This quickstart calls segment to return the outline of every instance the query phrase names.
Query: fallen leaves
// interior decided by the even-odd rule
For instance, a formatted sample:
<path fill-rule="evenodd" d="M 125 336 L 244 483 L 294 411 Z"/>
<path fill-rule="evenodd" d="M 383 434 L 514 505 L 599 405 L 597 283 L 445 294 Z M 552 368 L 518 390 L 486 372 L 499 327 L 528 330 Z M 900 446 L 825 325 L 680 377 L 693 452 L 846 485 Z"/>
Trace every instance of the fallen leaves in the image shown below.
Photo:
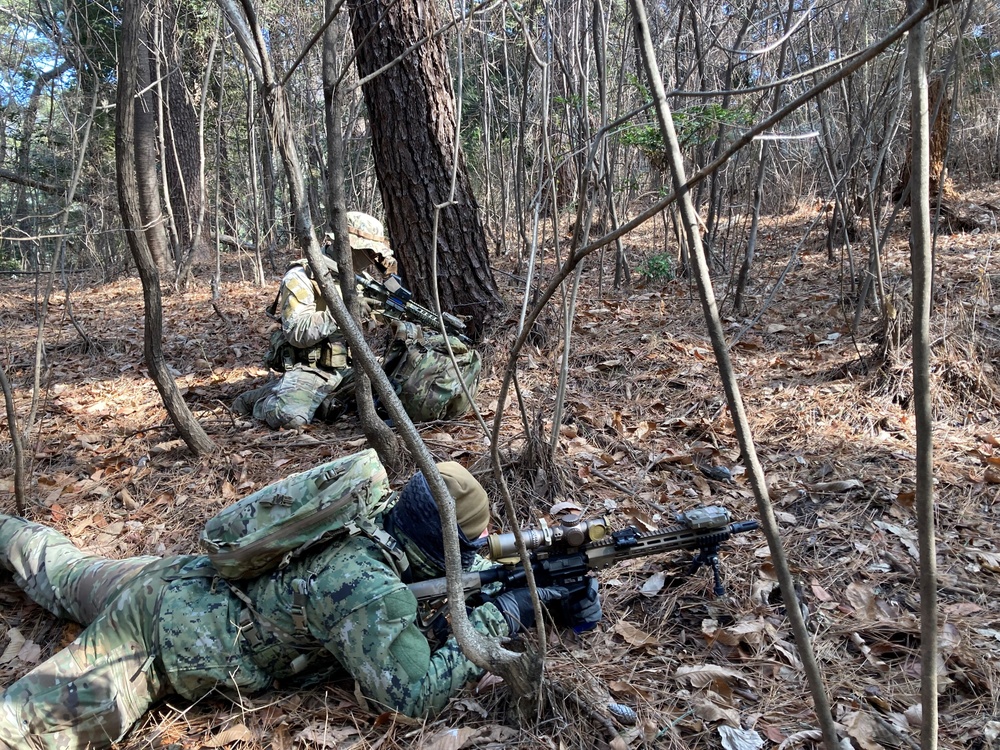
<path fill-rule="evenodd" d="M 764 739 L 755 731 L 751 729 L 744 729 L 723 725 L 718 727 L 718 730 L 724 750 L 760 750 L 764 745 Z"/>
<path fill-rule="evenodd" d="M 459 750 L 464 747 L 467 741 L 477 733 L 477 730 L 470 728 L 452 728 L 438 733 L 427 740 L 424 746 L 427 750 Z"/>
<path fill-rule="evenodd" d="M 614 631 L 625 639 L 626 642 L 635 647 L 655 646 L 659 644 L 659 639 L 641 630 L 625 620 L 619 620 L 614 627 Z"/>
<path fill-rule="evenodd" d="M 659 593 L 664 587 L 666 580 L 666 572 L 660 571 L 653 574 L 639 589 L 639 593 L 647 597 L 652 597 Z"/>
<path fill-rule="evenodd" d="M 736 685 L 749 688 L 754 686 L 753 680 L 747 677 L 737 670 L 727 667 L 709 664 L 703 664 L 694 666 L 680 666 L 675 673 L 675 678 L 686 681 L 693 687 L 699 689 L 717 685 Z"/>
<path fill-rule="evenodd" d="M 240 741 L 253 739 L 253 734 L 249 728 L 243 724 L 238 724 L 213 735 L 208 739 L 201 742 L 202 747 L 207 748 L 221 748 Z"/>
<path fill-rule="evenodd" d="M 709 691 L 707 696 L 694 699 L 691 704 L 694 715 L 706 722 L 721 722 L 737 728 L 740 724 L 740 715 L 738 710 L 723 705 L 721 697 Z"/>
<path fill-rule="evenodd" d="M 859 479 L 849 479 L 826 482 L 812 483 L 805 484 L 805 488 L 812 493 L 844 493 L 856 490 L 864 490 L 864 485 Z"/>
<path fill-rule="evenodd" d="M 445 729 L 421 741 L 421 749 L 426 750 L 459 750 L 463 748 L 489 746 L 498 747 L 508 746 L 518 734 L 516 730 L 507 726 L 495 724 L 484 727 L 478 728 L 465 727 Z"/>
<path fill-rule="evenodd" d="M 313 723 L 294 735 L 295 742 L 310 748 L 318 750 L 349 750 L 362 747 L 365 741 L 354 727 L 346 727 L 325 723 Z"/>
<path fill-rule="evenodd" d="M 7 633 L 9 641 L 0 658 L 0 664 L 4 664 L 8 663 L 17 657 L 18 653 L 25 642 L 25 638 L 17 628 L 10 628 Z"/>
<path fill-rule="evenodd" d="M 879 740 L 866 688 L 881 685 L 879 705 L 904 716 L 911 730 L 920 724 L 910 698 L 919 666 L 919 637 L 914 623 L 916 546 L 912 482 L 912 417 L 889 401 L 860 392 L 860 379 L 832 380 L 846 338 L 828 337 L 834 325 L 810 310 L 840 302 L 839 291 L 817 306 L 815 294 L 804 294 L 798 311 L 791 295 L 765 321 L 781 349 L 763 337 L 740 342 L 737 365 L 771 486 L 785 548 L 793 561 L 820 658 L 835 696 L 837 717 L 850 715 L 855 749 Z M 571 638 L 571 658 L 557 644 L 549 658 L 607 678 L 608 691 L 641 711 L 652 747 L 660 725 L 679 734 L 661 743 L 735 750 L 755 733 L 785 750 L 819 742 L 819 732 L 809 725 L 808 704 L 768 549 L 760 537 L 723 548 L 723 576 L 736 606 L 710 611 L 710 578 L 703 570 L 686 581 L 669 580 L 661 560 L 601 574 L 608 620 L 581 643 Z M 567 477 L 565 494 L 523 493 L 525 513 L 595 513 L 616 506 L 613 522 L 634 516 L 647 529 L 672 523 L 673 514 L 709 498 L 746 515 L 754 505 L 745 496 L 746 478 L 733 471 L 733 484 L 704 477 L 701 464 L 738 469 L 740 460 L 709 346 L 682 315 L 686 292 L 680 289 L 623 303 L 596 301 L 580 320 L 586 340 L 573 342 L 567 417 L 557 428 L 559 471 Z M 240 463 L 218 457 L 182 475 L 183 448 L 170 446 L 162 406 L 141 367 L 141 330 L 134 329 L 138 284 L 131 284 L 129 320 L 114 323 L 129 347 L 127 358 L 98 374 L 99 360 L 63 376 L 40 441 L 38 495 L 52 521 L 87 545 L 101 535 L 119 542 L 130 534 L 129 519 L 168 524 L 170 548 L 186 548 L 207 510 L 200 501 L 228 502 L 314 460 L 323 448 L 346 452 L 365 445 L 356 429 L 306 432 L 292 450 L 257 425 L 243 424 L 227 446 Z M 995 525 L 1000 436 L 995 423 L 972 415 L 958 430 L 943 424 L 936 437 L 941 569 L 953 586 L 983 593 L 962 595 L 943 587 L 940 612 L 957 631 L 941 630 L 946 670 L 966 669 L 971 681 L 941 695 L 966 736 L 949 738 L 965 747 L 986 746 L 1000 737 L 1000 723 L 968 718 L 975 669 L 996 674 L 1000 627 L 991 592 L 1000 566 Z M 324 724 L 326 706 L 319 701 L 263 734 L 253 717 L 245 720 L 262 747 L 347 749 L 361 742 L 342 713 Z M 364 732 L 363 747 L 473 747 L 527 745 L 525 733 L 505 742 L 501 729 L 457 734 L 435 722 L 413 725 L 390 719 Z M 249 325 L 231 340 L 206 344 L 215 367 L 224 355 L 248 360 L 226 371 L 226 389 L 206 374 L 186 380 L 187 391 L 224 402 L 262 372 L 255 364 L 265 332 Z M 499 679 L 490 674 L 475 695 L 452 703 L 444 720 L 470 731 L 488 721 Z M 536 410 L 551 393 L 549 353 L 538 351 L 519 375 L 527 406 Z M 467 450 L 461 461 L 482 458 L 481 436 L 470 438 L 447 424 L 424 434 L 433 449 Z M 515 459 L 523 450 L 516 433 L 518 403 L 507 399 L 500 443 Z M 185 744 L 230 739 L 234 749 L 249 743 L 216 719 L 213 731 L 187 734 Z M 0 642 L 10 672 L 29 668 L 12 636 Z M 821 350 L 803 353 L 790 346 L 810 336 Z M 245 309 L 253 322 L 273 288 Z M 495 383 L 484 377 L 483 406 L 495 399 Z M 742 677 L 759 686 L 764 699 L 749 698 Z M 184 714 L 211 722 L 217 706 Z M 898 424 L 904 427 L 890 442 L 879 431 Z M 205 368 L 198 349 L 189 349 L 187 362 Z M 223 442 L 228 422 L 212 423 Z M 976 658 L 960 660 L 971 640 Z M 965 439 L 961 456 L 948 443 Z M 539 432 L 546 441 L 553 426 L 543 423 Z M 371 717 L 352 703 L 358 721 Z M 558 737 L 537 745 L 558 748 Z M 21 625 L 19 637 L 38 632 Z M 710 665 L 733 672 L 706 673 Z M 186 309 L 176 319 L 194 321 Z M 30 660 L 37 643 L 22 652 Z"/>
<path fill-rule="evenodd" d="M 915 530 L 906 528 L 899 525 L 879 520 L 874 522 L 874 526 L 889 532 L 899 540 L 913 559 L 919 560 L 919 553 L 917 535 Z"/>

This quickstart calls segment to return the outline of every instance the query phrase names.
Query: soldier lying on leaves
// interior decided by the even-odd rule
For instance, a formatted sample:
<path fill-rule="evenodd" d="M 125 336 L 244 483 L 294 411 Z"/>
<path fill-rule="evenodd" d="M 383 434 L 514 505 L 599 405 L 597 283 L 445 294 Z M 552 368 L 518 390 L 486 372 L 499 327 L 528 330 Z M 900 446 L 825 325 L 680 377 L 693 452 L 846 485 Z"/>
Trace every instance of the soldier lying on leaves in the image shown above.
<path fill-rule="evenodd" d="M 0 700 L 0 749 L 41 748 L 55 750 L 111 747 L 156 701 L 175 693 L 193 701 L 215 692 L 238 698 L 279 684 L 308 686 L 347 673 L 371 702 L 415 717 L 433 714 L 481 671 L 462 654 L 453 636 L 434 647 L 418 626 L 418 602 L 406 583 L 442 576 L 444 567 L 440 516 L 423 474 L 416 473 L 399 492 L 392 492 L 374 450 L 365 450 L 277 482 L 225 509 L 207 524 L 201 539 L 209 554 L 111 560 L 79 551 L 66 537 L 42 525 L 0 514 L 0 563 L 32 599 L 56 615 L 87 625 L 76 640 L 7 688 Z M 484 489 L 463 466 L 451 461 L 438 466 L 456 504 L 463 568 L 488 566 L 472 543 L 489 525 L 489 503 Z M 528 591 L 516 588 L 474 608 L 469 615 L 474 627 L 488 636 L 505 637 L 535 624 Z M 567 610 L 578 629 L 601 619 L 596 589 Z M 565 599 L 566 589 L 541 589 L 542 601 Z"/>

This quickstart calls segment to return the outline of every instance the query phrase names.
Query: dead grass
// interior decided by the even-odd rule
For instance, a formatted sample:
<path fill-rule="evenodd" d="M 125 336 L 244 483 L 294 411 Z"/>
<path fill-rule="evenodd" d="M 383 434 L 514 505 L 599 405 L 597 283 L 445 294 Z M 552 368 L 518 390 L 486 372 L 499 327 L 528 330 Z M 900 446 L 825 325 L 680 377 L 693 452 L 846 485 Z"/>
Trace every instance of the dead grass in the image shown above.
<path fill-rule="evenodd" d="M 240 707 L 210 696 L 193 706 L 173 699 L 150 713 L 122 747 L 347 748 L 560 748 L 605 746 L 614 727 L 632 748 L 720 748 L 719 724 L 742 724 L 773 746 L 814 746 L 815 721 L 763 537 L 755 533 L 732 541 L 723 558 L 728 597 L 714 601 L 709 571 L 686 575 L 684 558 L 634 560 L 602 574 L 606 621 L 591 635 L 558 634 L 547 659 L 549 706 L 537 717 L 518 719 L 504 688 L 490 678 L 461 694 L 439 718 L 422 723 L 382 714 L 360 702 L 349 682 L 249 697 Z M 820 243 L 811 239 L 772 303 L 731 352 L 800 594 L 836 713 L 859 748 L 912 746 L 918 737 L 912 710 L 919 702 L 919 634 L 912 476 L 915 446 L 906 351 L 877 363 L 879 317 L 869 309 L 856 336 L 849 332 L 853 291 L 843 264 L 830 264 Z M 274 292 L 233 281 L 224 284 L 220 305 L 230 323 L 214 313 L 206 284 L 165 298 L 165 344 L 186 398 L 220 450 L 208 458 L 194 459 L 180 445 L 142 362 L 141 287 L 133 279 L 72 290 L 72 313 L 98 346 L 82 348 L 61 292 L 51 301 L 39 417 L 32 434 L 32 516 L 111 556 L 191 552 L 202 523 L 224 505 L 280 476 L 359 448 L 364 439 L 354 420 L 280 434 L 236 419 L 226 405 L 266 375 L 258 365 L 269 322 L 262 312 Z M 521 358 L 519 381 L 529 420 L 527 437 L 515 402 L 505 405 L 501 452 L 525 518 L 569 498 L 588 513 L 668 524 L 674 512 L 702 504 L 724 504 L 740 519 L 756 514 L 694 290 L 683 280 L 597 297 L 597 271 L 586 271 L 572 339 L 565 414 L 554 458 L 547 453 L 560 343 L 557 330 Z M 935 458 L 942 639 L 941 746 L 974 750 L 987 747 L 1000 716 L 997 691 L 1000 612 L 995 596 L 1000 560 L 996 525 L 1000 458 L 997 364 L 1000 336 L 993 235 L 956 235 L 939 239 L 934 321 Z M 0 357 L 17 390 L 18 415 L 28 413 L 36 331 L 32 282 L 2 279 L 0 301 Z M 38 648 L 0 659 L 0 684 L 9 684 L 77 633 L 75 627 L 49 618 L 8 582 L 0 586 L 0 644 L 13 627 Z M 759 278 L 751 305 L 755 315 L 811 216 L 805 211 L 765 226 Z M 485 468 L 489 450 L 475 420 L 420 427 L 435 456 Z M 478 405 L 491 421 L 514 320 L 483 346 L 486 360 Z M 899 291 L 906 273 L 905 243 L 896 239 L 889 251 L 885 278 Z M 639 715 L 635 727 L 618 725 L 604 707 L 611 701 L 627 704 Z M 733 482 L 711 480 L 697 467 L 718 464 L 733 470 Z M 717 669 L 707 684 L 692 679 L 686 670 L 708 664 Z M 633 246 L 655 252 L 659 241 L 637 236 Z M 724 312 L 727 279 L 716 280 Z M 731 335 L 747 321 L 727 318 Z"/>

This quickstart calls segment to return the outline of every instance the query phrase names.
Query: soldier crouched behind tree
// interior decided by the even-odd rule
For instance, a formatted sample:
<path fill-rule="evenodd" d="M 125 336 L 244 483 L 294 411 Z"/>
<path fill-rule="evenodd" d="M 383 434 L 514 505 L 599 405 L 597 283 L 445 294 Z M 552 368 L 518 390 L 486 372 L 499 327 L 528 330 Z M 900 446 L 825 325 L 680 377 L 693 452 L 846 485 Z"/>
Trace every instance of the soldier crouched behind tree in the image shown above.
<path fill-rule="evenodd" d="M 272 429 L 300 427 L 317 419 L 332 420 L 336 415 L 332 394 L 351 372 L 347 342 L 327 306 L 306 259 L 300 259 L 292 263 L 282 279 L 278 294 L 268 313 L 280 318 L 281 328 L 273 333 L 265 365 L 283 374 L 280 378 L 240 395 L 232 405 L 236 413 L 265 421 Z M 359 212 L 348 212 L 346 216 L 355 269 L 358 273 L 375 264 L 384 273 L 394 272 L 395 264 L 392 252 L 385 239 L 383 224 L 370 215 Z M 332 259 L 326 258 L 336 272 L 336 265 Z M 329 243 L 324 249 L 325 254 L 332 251 Z"/>
<path fill-rule="evenodd" d="M 155 702 L 174 693 L 195 701 L 213 692 L 238 698 L 281 684 L 314 685 L 347 672 L 371 702 L 416 717 L 436 713 L 468 682 L 482 674 L 444 629 L 434 646 L 418 625 L 418 603 L 406 583 L 444 576 L 444 555 L 439 512 L 424 477 L 419 472 L 394 494 L 373 450 L 340 459 L 330 477 L 350 475 L 388 501 L 388 510 L 377 513 L 363 531 L 313 545 L 283 566 L 237 581 L 221 577 L 221 562 L 210 554 L 111 560 L 79 551 L 66 537 L 42 525 L 0 514 L 0 564 L 33 599 L 52 613 L 87 625 L 77 639 L 9 687 L 0 697 L 0 750 L 27 748 L 65 750 L 108 748 L 121 739 Z M 489 525 L 489 503 L 484 489 L 463 466 L 450 462 L 438 465 L 456 505 L 463 567 L 468 570 L 488 564 L 472 543 Z M 473 608 L 469 617 L 474 627 L 488 636 L 503 637 L 535 624 L 528 589 L 513 589 Z M 569 602 L 570 626 L 599 621 L 601 614 L 595 588 L 593 597 Z M 275 492 L 310 486 L 319 494 L 341 479 L 329 478 L 319 484 L 273 485 Z M 566 599 L 567 589 L 540 589 L 541 600 Z M 325 465 L 281 481 L 288 482 L 329 467 Z M 253 522 L 237 503 L 241 522 Z"/>

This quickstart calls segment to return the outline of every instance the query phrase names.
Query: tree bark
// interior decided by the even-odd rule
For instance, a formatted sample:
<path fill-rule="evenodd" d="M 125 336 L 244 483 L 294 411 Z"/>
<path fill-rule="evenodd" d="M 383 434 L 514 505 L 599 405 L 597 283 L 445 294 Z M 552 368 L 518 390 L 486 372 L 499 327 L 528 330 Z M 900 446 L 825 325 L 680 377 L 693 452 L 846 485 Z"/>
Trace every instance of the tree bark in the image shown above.
<path fill-rule="evenodd" d="M 130 115 L 128 126 L 131 137 L 129 150 L 124 155 L 118 151 L 117 126 L 122 119 L 119 111 L 116 122 L 116 160 L 121 178 L 121 157 L 128 158 L 131 168 L 126 169 L 136 190 L 129 198 L 135 198 L 137 214 L 133 223 L 125 223 L 127 235 L 131 241 L 133 234 L 128 229 L 149 228 L 143 233 L 146 247 L 157 272 L 156 286 L 159 294 L 159 275 L 173 275 L 174 266 L 166 233 L 163 228 L 164 217 L 160 198 L 155 137 L 156 111 L 152 89 L 151 58 L 153 54 L 148 25 L 137 18 L 134 43 L 136 49 L 134 55 L 122 45 L 123 52 L 130 55 L 128 64 L 119 63 L 119 70 L 129 68 L 128 74 L 134 83 L 133 88 L 125 88 L 120 79 L 117 91 L 118 101 L 127 96 Z M 119 178 L 118 186 L 120 206 L 123 183 Z M 130 250 L 135 251 L 130 242 Z"/>
<path fill-rule="evenodd" d="M 456 112 L 444 39 L 440 36 L 432 37 L 414 49 L 409 49 L 438 28 L 436 5 L 425 0 L 403 3 L 386 0 L 349 0 L 359 76 L 363 77 L 363 91 L 371 130 L 376 173 L 385 209 L 387 230 L 406 282 L 421 302 L 434 309 L 432 286 L 432 260 L 435 249 L 434 206 L 442 206 L 436 234 L 440 304 L 448 312 L 469 317 L 469 335 L 479 338 L 486 320 L 501 309 L 502 303 L 491 268 L 478 203 L 473 193 L 463 153 L 457 145 Z"/>
<path fill-rule="evenodd" d="M 136 106 L 137 92 L 149 91 L 149 61 L 142 42 L 147 36 L 147 29 L 139 18 L 148 13 L 147 0 L 124 4 L 123 9 L 117 95 L 115 143 L 119 202 L 125 234 L 143 286 L 144 308 L 144 351 L 146 364 L 167 410 L 180 436 L 196 456 L 210 453 L 216 447 L 188 409 L 167 366 L 162 347 L 162 301 L 159 271 L 152 248 L 166 248 L 166 240 L 159 210 L 158 194 L 149 195 L 148 190 L 156 187 L 152 109 Z M 148 220 L 151 213 L 157 217 L 155 221 Z"/>
<path fill-rule="evenodd" d="M 13 391 L 2 367 L 0 367 L 0 388 L 4 396 L 8 427 L 12 445 L 13 458 L 15 507 L 18 515 L 24 515 L 26 508 L 25 477 L 25 465 L 22 447 L 22 443 L 17 424 L 17 416 L 13 398 Z"/>
<path fill-rule="evenodd" d="M 936 203 L 939 196 L 942 202 L 956 201 L 958 194 L 947 174 L 945 160 L 950 134 L 950 125 L 952 114 L 952 100 L 945 90 L 945 80 L 937 76 L 928 84 L 928 120 L 930 116 L 930 107 L 935 107 L 933 125 L 929 126 L 928 165 L 929 194 Z M 914 166 L 913 161 L 916 145 L 913 141 L 916 136 L 914 132 L 911 136 L 910 148 L 898 183 L 893 192 L 893 200 L 897 201 L 902 198 L 905 206 L 912 201 L 913 172 Z M 906 187 L 911 187 L 911 192 L 907 192 Z"/>
<path fill-rule="evenodd" d="M 163 11 L 163 44 L 164 68 L 161 72 L 164 79 L 164 147 L 163 163 L 178 242 L 174 259 L 177 266 L 177 284 L 182 288 L 186 285 L 195 253 L 205 246 L 203 219 L 205 192 L 202 165 L 203 151 L 199 129 L 199 118 L 184 81 L 181 54 L 177 43 L 178 7 L 172 0 L 166 0 Z"/>
<path fill-rule="evenodd" d="M 938 743 L 938 614 L 934 500 L 933 419 L 930 389 L 930 316 L 933 263 L 930 211 L 932 171 L 935 167 L 933 141 L 929 126 L 925 23 L 920 23 L 910 32 L 907 49 L 907 64 L 911 93 L 910 207 L 911 215 L 910 245 L 913 288 L 912 348 L 914 404 L 917 447 L 915 483 L 920 576 L 920 598 L 921 750 L 936 750 Z M 913 10 L 914 0 L 909 0 L 908 9 Z"/>

